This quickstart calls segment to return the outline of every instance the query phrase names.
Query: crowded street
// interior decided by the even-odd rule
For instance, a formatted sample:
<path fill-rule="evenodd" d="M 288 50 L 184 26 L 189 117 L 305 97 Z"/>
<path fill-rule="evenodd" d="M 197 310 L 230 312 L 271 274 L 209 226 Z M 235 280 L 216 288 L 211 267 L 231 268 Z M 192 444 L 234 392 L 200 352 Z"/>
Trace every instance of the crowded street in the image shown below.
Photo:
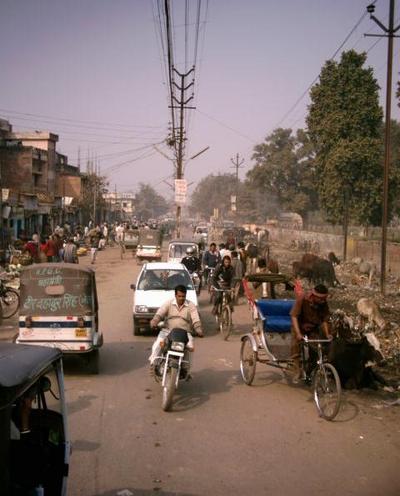
<path fill-rule="evenodd" d="M 168 495 L 234 495 L 253 494 L 300 495 L 313 494 L 336 495 L 339 478 L 342 495 L 397 495 L 399 485 L 399 446 L 400 432 L 397 407 L 375 409 L 380 399 L 372 393 L 346 392 L 344 405 L 336 422 L 328 422 L 319 418 L 309 389 L 304 386 L 294 386 L 282 372 L 265 366 L 259 366 L 255 383 L 250 388 L 243 383 L 239 369 L 240 337 L 251 328 L 251 317 L 245 300 L 241 299 L 233 314 L 234 330 L 228 341 L 223 341 L 217 330 L 205 289 L 200 296 L 200 309 L 205 338 L 196 340 L 191 381 L 180 384 L 171 412 L 161 411 L 161 387 L 149 374 L 148 358 L 154 335 L 132 336 L 132 291 L 129 284 L 135 282 L 140 269 L 129 251 L 121 261 L 118 248 L 114 247 L 99 253 L 95 267 L 100 305 L 100 326 L 104 334 L 104 345 L 100 351 L 100 375 L 89 375 L 76 357 L 65 358 L 66 391 L 72 449 L 69 490 L 72 495 L 98 496 L 163 494 Z M 80 257 L 80 265 L 90 265 L 89 257 Z M 11 335 L 12 330 L 4 326 L 3 335 Z"/>
<path fill-rule="evenodd" d="M 0 496 L 400 496 L 400 2 L 395 0 L 276 1 L 254 0 L 84 0 L 1 0 L 0 5 L 0 347 Z"/>

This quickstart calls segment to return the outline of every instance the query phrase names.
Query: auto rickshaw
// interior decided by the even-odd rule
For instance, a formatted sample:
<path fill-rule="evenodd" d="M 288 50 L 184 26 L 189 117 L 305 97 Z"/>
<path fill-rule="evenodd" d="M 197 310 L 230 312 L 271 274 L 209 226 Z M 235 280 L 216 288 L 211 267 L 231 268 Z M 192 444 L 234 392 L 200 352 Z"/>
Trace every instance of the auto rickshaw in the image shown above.
<path fill-rule="evenodd" d="M 92 269 L 80 268 L 77 264 L 62 263 L 33 264 L 21 270 L 20 285 L 20 302 L 19 331 L 16 343 L 39 345 L 59 348 L 64 354 L 83 354 L 90 372 L 98 374 L 99 360 L 99 349 L 103 343 L 103 336 L 99 330 L 98 307 L 95 274 Z"/>
<path fill-rule="evenodd" d="M 168 248 L 168 255 L 167 262 L 175 262 L 180 263 L 183 258 L 187 255 L 186 250 L 191 247 L 194 251 L 194 256 L 199 258 L 199 249 L 198 244 L 192 241 L 188 241 L 179 239 L 170 241 Z"/>
<path fill-rule="evenodd" d="M 137 229 L 127 229 L 124 234 L 124 245 L 125 249 L 130 249 L 134 252 L 137 248 L 139 241 L 139 230 Z"/>
<path fill-rule="evenodd" d="M 67 482 L 71 449 L 69 441 L 64 391 L 64 381 L 61 351 L 56 348 L 0 343 L 0 494 L 10 496 L 26 496 L 36 494 L 63 496 L 67 495 Z"/>
<path fill-rule="evenodd" d="M 141 262 L 145 260 L 150 262 L 153 261 L 161 261 L 162 234 L 160 230 L 156 229 L 148 229 L 144 228 L 139 230 L 139 237 L 136 255 L 137 262 Z"/>

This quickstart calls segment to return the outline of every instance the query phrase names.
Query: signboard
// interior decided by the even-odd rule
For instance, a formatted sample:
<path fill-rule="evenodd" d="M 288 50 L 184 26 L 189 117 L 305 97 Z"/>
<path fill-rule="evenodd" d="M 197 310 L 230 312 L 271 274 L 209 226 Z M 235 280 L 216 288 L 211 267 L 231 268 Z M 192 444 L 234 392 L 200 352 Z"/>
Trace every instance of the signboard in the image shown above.
<path fill-rule="evenodd" d="M 231 195 L 231 211 L 235 212 L 237 210 L 236 205 L 236 195 Z"/>
<path fill-rule="evenodd" d="M 5 188 L 2 188 L 1 192 L 2 196 L 2 200 L 3 202 L 8 201 L 9 197 L 10 190 Z"/>
<path fill-rule="evenodd" d="M 183 179 L 176 179 L 175 182 L 175 203 L 178 205 L 183 205 L 186 203 L 187 197 L 187 181 Z"/>

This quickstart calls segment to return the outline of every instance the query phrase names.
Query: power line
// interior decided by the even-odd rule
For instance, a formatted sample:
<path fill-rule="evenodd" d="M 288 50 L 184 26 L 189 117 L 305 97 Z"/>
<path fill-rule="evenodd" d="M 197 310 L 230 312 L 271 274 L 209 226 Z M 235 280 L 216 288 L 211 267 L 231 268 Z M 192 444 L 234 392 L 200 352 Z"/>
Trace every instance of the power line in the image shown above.
<path fill-rule="evenodd" d="M 279 121 L 275 127 L 275 128 L 279 128 L 286 119 L 293 111 L 303 99 L 318 80 L 320 76 L 320 72 L 313 80 L 307 88 L 289 109 Z M 327 60 L 333 60 L 336 56 L 342 49 L 347 42 L 358 27 L 365 18 L 367 16 L 367 12 L 365 12 L 356 23 L 344 40 L 335 51 L 332 56 Z"/>
<path fill-rule="evenodd" d="M 56 117 L 40 114 L 21 112 L 13 110 L 5 109 L 0 108 L 0 112 L 11 114 L 15 114 L 24 116 L 44 118 L 46 119 L 50 119 L 53 121 L 71 122 L 78 126 L 77 122 L 78 123 L 84 123 L 88 124 L 93 123 L 93 124 L 102 125 L 106 129 L 103 122 L 97 121 L 89 121 L 73 119 Z M 110 126 L 126 128 L 128 129 L 139 128 L 153 128 L 155 129 L 164 127 L 163 126 L 141 125 L 132 125 L 120 124 L 108 122 Z M 97 128 L 93 126 L 89 126 L 89 128 Z M 85 127 L 84 125 L 79 127 Z"/>

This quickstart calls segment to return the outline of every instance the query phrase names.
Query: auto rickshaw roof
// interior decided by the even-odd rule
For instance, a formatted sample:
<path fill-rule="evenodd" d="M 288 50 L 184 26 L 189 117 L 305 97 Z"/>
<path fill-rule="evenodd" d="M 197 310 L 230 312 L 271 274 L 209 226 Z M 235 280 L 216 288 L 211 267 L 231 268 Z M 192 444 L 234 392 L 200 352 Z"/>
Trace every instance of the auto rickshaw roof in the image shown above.
<path fill-rule="evenodd" d="M 36 381 L 46 370 L 53 362 L 62 357 L 62 352 L 57 348 L 9 343 L 0 343 L 0 410 L 10 404 Z"/>
<path fill-rule="evenodd" d="M 94 269 L 90 267 L 83 267 L 78 264 L 70 263 L 64 263 L 54 262 L 52 263 L 45 263 L 33 264 L 28 266 L 22 267 L 21 273 L 27 272 L 38 269 L 55 269 L 53 268 L 62 269 L 68 269 L 73 270 L 77 272 L 83 272 L 93 274 L 95 273 Z"/>
<path fill-rule="evenodd" d="M 196 245 L 197 247 L 197 243 L 195 241 L 191 240 L 174 239 L 176 240 L 171 240 L 169 243 L 169 245 L 173 244 L 177 244 L 186 245 L 186 244 L 191 245 Z"/>

